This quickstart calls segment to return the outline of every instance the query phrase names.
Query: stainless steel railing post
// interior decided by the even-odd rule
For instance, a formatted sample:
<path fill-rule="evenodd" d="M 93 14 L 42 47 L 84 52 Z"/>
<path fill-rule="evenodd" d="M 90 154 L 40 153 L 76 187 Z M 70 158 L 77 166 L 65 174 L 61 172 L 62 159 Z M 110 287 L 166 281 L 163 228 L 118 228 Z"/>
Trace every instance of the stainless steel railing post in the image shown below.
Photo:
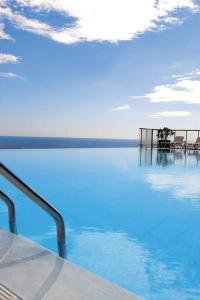
<path fill-rule="evenodd" d="M 62 216 L 54 207 L 38 194 L 33 190 L 19 178 L 11 171 L 4 165 L 0 162 L 0 174 L 16 187 L 30 199 L 36 203 L 38 205 L 52 217 L 55 221 L 57 230 L 57 234 L 58 250 L 60 256 L 65 257 L 66 253 L 65 248 L 65 226 L 64 221 Z"/>
<path fill-rule="evenodd" d="M 15 208 L 13 201 L 4 193 L 1 191 L 0 192 L 0 199 L 4 201 L 6 204 L 8 208 L 9 223 L 9 227 L 11 232 L 16 234 L 17 233 L 16 226 Z"/>

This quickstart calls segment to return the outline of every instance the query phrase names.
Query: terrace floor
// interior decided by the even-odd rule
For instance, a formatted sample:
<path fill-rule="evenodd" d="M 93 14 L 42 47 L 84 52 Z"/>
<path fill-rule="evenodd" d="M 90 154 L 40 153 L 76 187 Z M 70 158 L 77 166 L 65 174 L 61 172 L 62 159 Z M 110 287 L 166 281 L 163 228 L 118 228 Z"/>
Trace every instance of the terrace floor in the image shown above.
<path fill-rule="evenodd" d="M 13 300 L 24 299 L 28 300 L 31 299 L 37 300 L 41 299 L 50 300 L 57 300 L 61 299 L 74 300 L 138 300 L 142 298 L 140 298 L 129 292 L 116 286 L 115 285 L 80 268 L 59 257 L 51 252 L 27 239 L 13 234 L 3 230 L 0 230 L 0 300 L 8 299 Z"/>

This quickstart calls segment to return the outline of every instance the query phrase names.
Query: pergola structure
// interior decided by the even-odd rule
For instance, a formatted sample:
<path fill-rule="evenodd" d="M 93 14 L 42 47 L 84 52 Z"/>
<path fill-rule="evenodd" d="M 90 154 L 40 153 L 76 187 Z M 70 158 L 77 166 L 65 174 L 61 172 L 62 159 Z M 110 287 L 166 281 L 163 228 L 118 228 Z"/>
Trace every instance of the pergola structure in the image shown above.
<path fill-rule="evenodd" d="M 139 143 L 141 147 L 150 148 L 154 147 L 158 147 L 158 140 L 157 136 L 158 128 L 139 128 Z M 171 129 L 176 133 L 172 136 L 169 136 L 169 141 L 170 139 L 172 143 L 173 141 L 175 136 L 183 136 L 186 143 L 195 143 L 196 139 L 200 136 L 200 128 L 199 130 L 191 129 Z"/>

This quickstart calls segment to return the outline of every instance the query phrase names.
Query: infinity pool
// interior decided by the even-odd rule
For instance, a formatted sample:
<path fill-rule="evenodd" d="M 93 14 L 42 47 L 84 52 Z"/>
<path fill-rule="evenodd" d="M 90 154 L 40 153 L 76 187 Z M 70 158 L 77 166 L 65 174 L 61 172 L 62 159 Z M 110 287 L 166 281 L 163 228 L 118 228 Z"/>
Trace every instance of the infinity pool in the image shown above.
<path fill-rule="evenodd" d="M 149 300 L 200 300 L 200 154 L 193 152 L 184 153 L 182 150 L 173 152 L 141 151 L 137 148 L 128 149 L 74 149 L 52 150 L 0 150 L 0 160 L 59 210 L 63 215 L 66 223 L 68 259 L 73 262 Z M 0 188 L 14 200 L 16 207 L 18 233 L 30 238 L 55 252 L 57 251 L 55 225 L 48 215 L 9 184 L 1 177 Z M 7 211 L 4 204 L 0 202 L 0 226 L 7 229 Z"/>

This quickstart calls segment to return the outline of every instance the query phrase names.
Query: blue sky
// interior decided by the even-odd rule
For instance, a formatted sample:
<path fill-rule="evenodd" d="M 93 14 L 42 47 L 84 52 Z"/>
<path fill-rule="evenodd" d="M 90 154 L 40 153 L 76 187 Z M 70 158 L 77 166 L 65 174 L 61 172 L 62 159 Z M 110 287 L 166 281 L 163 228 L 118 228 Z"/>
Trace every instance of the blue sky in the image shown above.
<path fill-rule="evenodd" d="M 36 0 L 0 0 L 0 135 L 89 137 L 136 138 L 138 134 L 138 127 L 156 127 L 167 126 L 177 128 L 199 128 L 200 106 L 200 38 L 199 34 L 200 22 L 200 2 L 190 0 L 117 0 Z"/>

